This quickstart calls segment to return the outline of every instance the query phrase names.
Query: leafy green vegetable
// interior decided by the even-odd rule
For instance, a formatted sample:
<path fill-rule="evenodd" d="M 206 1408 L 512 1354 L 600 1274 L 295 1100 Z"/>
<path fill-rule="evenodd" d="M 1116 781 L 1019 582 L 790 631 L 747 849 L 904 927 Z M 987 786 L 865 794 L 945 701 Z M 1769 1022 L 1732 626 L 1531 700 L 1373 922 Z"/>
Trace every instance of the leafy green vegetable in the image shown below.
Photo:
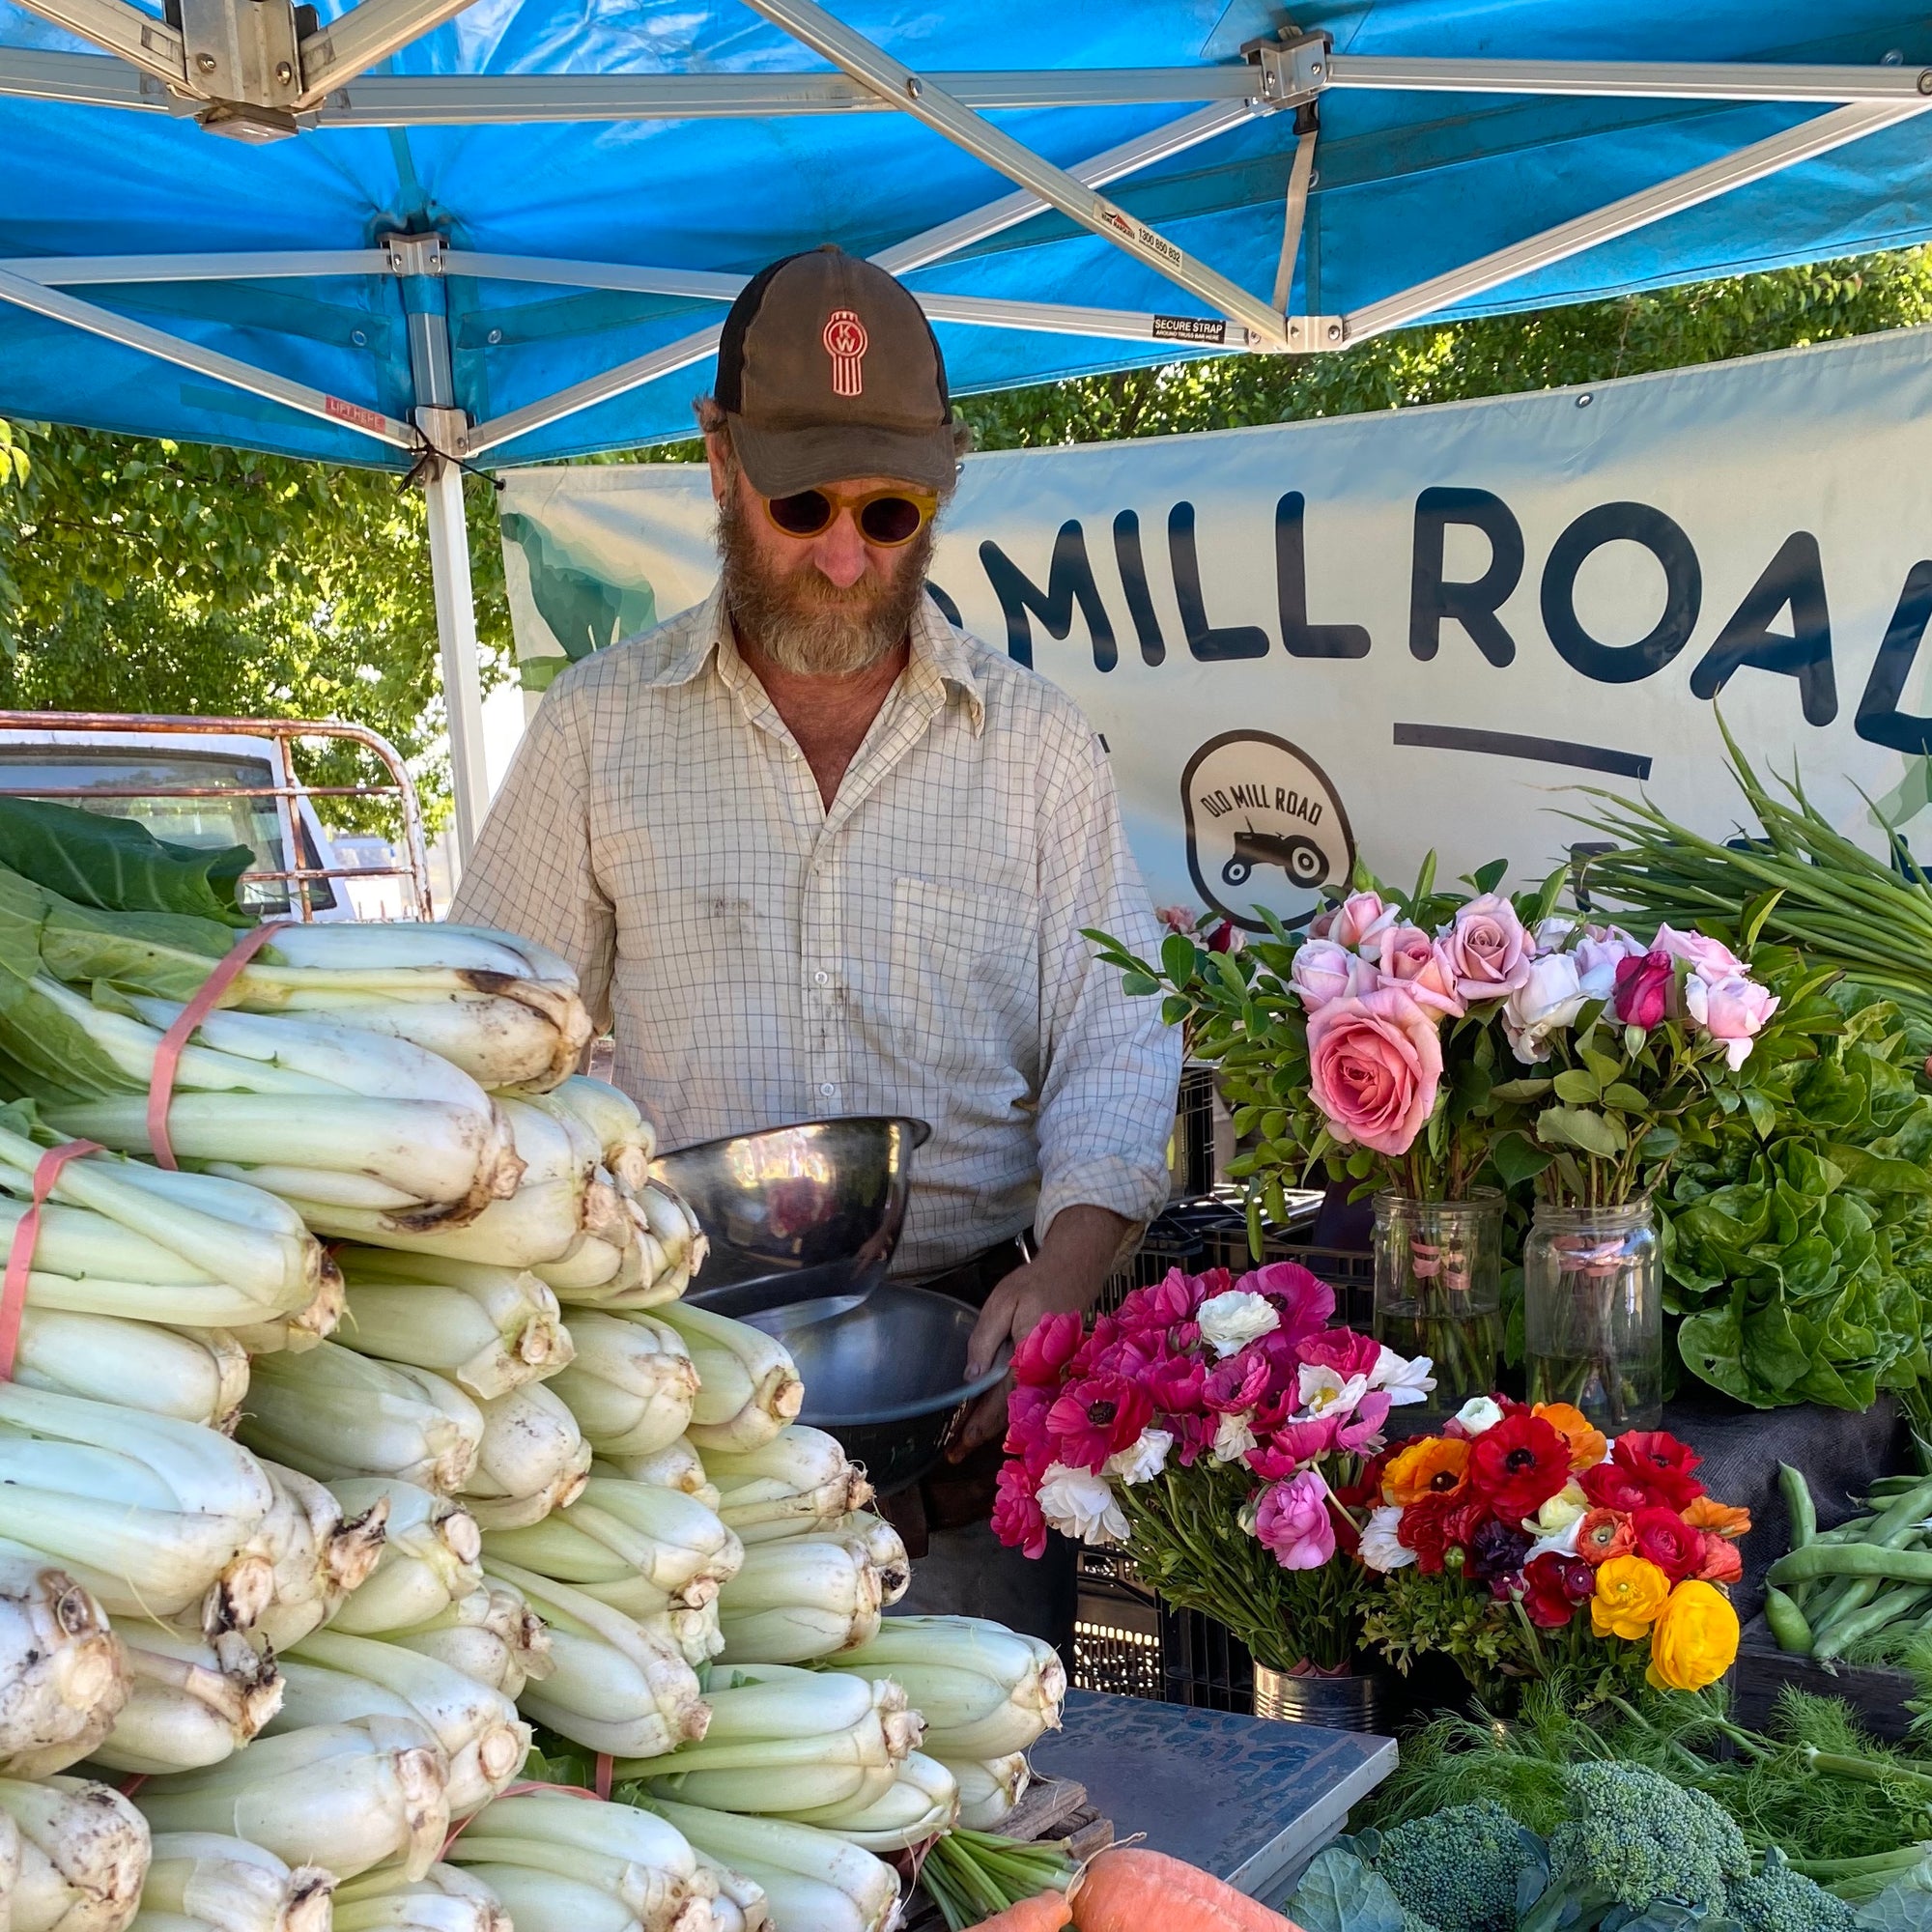
<path fill-rule="evenodd" d="M 79 905 L 112 911 L 186 914 L 235 926 L 251 923 L 236 903 L 236 883 L 254 858 L 248 846 L 204 849 L 159 840 L 136 821 L 29 799 L 0 796 L 0 864 Z"/>
<path fill-rule="evenodd" d="M 1317 1855 L 1289 1904 L 1289 1914 L 1304 1932 L 1406 1932 L 1407 1921 L 1401 1904 L 1387 1883 L 1351 1851 L 1333 1844 Z"/>

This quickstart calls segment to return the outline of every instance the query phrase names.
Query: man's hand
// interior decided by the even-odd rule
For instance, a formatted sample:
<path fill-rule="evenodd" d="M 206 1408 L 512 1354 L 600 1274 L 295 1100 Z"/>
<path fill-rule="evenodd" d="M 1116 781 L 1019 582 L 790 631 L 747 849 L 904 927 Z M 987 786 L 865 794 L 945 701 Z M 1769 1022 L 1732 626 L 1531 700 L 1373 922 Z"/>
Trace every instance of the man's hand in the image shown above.
<path fill-rule="evenodd" d="M 1085 1313 L 1094 1303 L 1134 1223 L 1099 1207 L 1084 1205 L 1065 1208 L 1052 1222 L 1037 1258 L 1003 1278 L 987 1299 L 970 1339 L 966 1373 L 969 1380 L 985 1372 L 1008 1343 L 1017 1346 L 1046 1315 L 1062 1312 Z M 1010 1375 L 976 1403 L 949 1452 L 949 1460 L 957 1463 L 982 1444 L 1004 1435 Z"/>

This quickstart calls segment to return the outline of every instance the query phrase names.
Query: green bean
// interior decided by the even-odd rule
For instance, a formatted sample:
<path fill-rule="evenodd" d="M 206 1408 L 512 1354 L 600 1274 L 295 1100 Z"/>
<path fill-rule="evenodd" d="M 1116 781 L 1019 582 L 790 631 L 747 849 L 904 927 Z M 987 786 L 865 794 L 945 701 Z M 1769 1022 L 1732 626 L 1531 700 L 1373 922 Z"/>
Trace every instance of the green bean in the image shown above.
<path fill-rule="evenodd" d="M 1779 1463 L 1779 1479 L 1791 1526 L 1791 1548 L 1795 1550 L 1811 1543 L 1818 1534 L 1815 1504 L 1804 1473 L 1790 1463 Z"/>
<path fill-rule="evenodd" d="M 1842 1655 L 1853 1643 L 1904 1617 L 1923 1603 L 1928 1587 L 1918 1584 L 1899 1584 L 1877 1595 L 1869 1605 L 1814 1633 L 1813 1656 L 1822 1662 Z"/>
<path fill-rule="evenodd" d="M 1899 1580 L 1932 1585 L 1932 1551 L 1897 1549 L 1871 1544 L 1835 1547 L 1813 1545 L 1778 1559 L 1767 1573 L 1767 1580 L 1782 1587 L 1795 1582 L 1825 1577 L 1849 1577 L 1862 1581 Z M 1876 1591 L 1865 1591 L 1855 1604 L 1848 1602 L 1845 1608 L 1855 1608 L 1868 1601 Z"/>
<path fill-rule="evenodd" d="M 1767 1588 L 1764 1611 L 1767 1624 L 1781 1651 L 1808 1656 L 1814 1648 L 1813 1634 L 1804 1613 L 1790 1596 L 1774 1585 Z"/>

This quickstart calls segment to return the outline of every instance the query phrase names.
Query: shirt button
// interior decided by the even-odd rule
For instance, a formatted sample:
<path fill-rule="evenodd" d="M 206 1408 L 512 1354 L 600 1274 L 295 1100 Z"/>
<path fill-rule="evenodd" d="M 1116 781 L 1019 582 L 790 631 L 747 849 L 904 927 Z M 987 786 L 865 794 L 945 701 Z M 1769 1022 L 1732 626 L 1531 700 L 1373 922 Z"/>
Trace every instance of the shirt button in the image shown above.
<path fill-rule="evenodd" d="M 826 1082 L 821 1084 L 818 1091 L 821 1096 L 828 1099 L 835 1098 L 838 1094 L 838 1089 L 836 1083 Z"/>
<path fill-rule="evenodd" d="M 822 986 L 828 984 L 830 977 L 827 972 L 821 970 L 814 973 L 813 978 L 815 983 Z"/>

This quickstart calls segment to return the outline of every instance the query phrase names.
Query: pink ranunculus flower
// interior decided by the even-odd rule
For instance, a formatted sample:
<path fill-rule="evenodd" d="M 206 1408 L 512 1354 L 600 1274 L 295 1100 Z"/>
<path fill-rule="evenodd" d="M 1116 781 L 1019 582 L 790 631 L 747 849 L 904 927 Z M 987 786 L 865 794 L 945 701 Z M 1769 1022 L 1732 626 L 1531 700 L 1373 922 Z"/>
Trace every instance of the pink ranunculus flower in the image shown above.
<path fill-rule="evenodd" d="M 1217 1413 L 1236 1413 L 1250 1409 L 1267 1389 L 1271 1369 L 1265 1358 L 1249 1350 L 1219 1363 L 1208 1376 L 1203 1390 L 1202 1400 L 1206 1407 Z"/>
<path fill-rule="evenodd" d="M 1339 1421 L 1335 1416 L 1287 1421 L 1275 1427 L 1267 1439 L 1246 1454 L 1249 1467 L 1266 1483 L 1286 1480 L 1333 1447 Z"/>
<path fill-rule="evenodd" d="M 1275 1483 L 1264 1492 L 1256 1511 L 1254 1533 L 1286 1571 L 1321 1568 L 1335 1554 L 1335 1531 L 1327 1509 L 1325 1486 L 1319 1475 L 1305 1470 L 1284 1482 Z"/>
<path fill-rule="evenodd" d="M 1266 1296 L 1279 1307 L 1281 1319 L 1277 1331 L 1265 1340 L 1294 1344 L 1325 1327 L 1333 1316 L 1336 1307 L 1334 1289 L 1299 1263 L 1278 1261 L 1247 1272 L 1233 1286 Z"/>
<path fill-rule="evenodd" d="M 1745 975 L 1745 964 L 1722 943 L 1695 931 L 1680 932 L 1665 924 L 1660 925 L 1652 949 L 1688 962 L 1698 977 L 1714 981 Z"/>
<path fill-rule="evenodd" d="M 1500 998 L 1515 990 L 1527 978 L 1532 952 L 1530 939 L 1513 906 L 1499 895 L 1488 894 L 1460 907 L 1443 941 L 1445 956 L 1456 980 L 1456 990 L 1464 1001 L 1474 1003 Z"/>
<path fill-rule="evenodd" d="M 1576 955 L 1553 952 L 1531 960 L 1525 980 L 1509 995 L 1502 1013 L 1503 1026 L 1516 1059 L 1532 1065 L 1548 1059 L 1548 1036 L 1571 1027 L 1586 1001 Z"/>
<path fill-rule="evenodd" d="M 1301 1361 L 1332 1368 L 1345 1380 L 1356 1375 L 1367 1377 L 1378 1367 L 1383 1348 L 1378 1341 L 1347 1328 L 1331 1328 L 1304 1342 L 1300 1350 Z"/>
<path fill-rule="evenodd" d="M 1425 1009 L 1449 1017 L 1461 1017 L 1466 1009 L 1465 1002 L 1456 989 L 1455 977 L 1441 943 L 1415 926 L 1395 926 L 1378 934 L 1379 983 L 1401 985 Z"/>
<path fill-rule="evenodd" d="M 1675 965 L 1670 956 L 1660 950 L 1641 954 L 1632 955 L 1619 962 L 1614 971 L 1614 988 L 1610 1009 L 1617 1021 L 1648 1031 L 1660 1024 L 1668 1011 L 1675 980 Z"/>
<path fill-rule="evenodd" d="M 1378 893 L 1368 892 L 1350 895 L 1331 917 L 1321 936 L 1352 952 L 1362 952 L 1367 941 L 1400 920 L 1397 910 L 1386 905 Z"/>
<path fill-rule="evenodd" d="M 1379 1436 L 1393 1405 L 1391 1395 L 1385 1390 L 1372 1390 L 1361 1398 L 1352 1416 L 1338 1421 L 1334 1445 L 1346 1453 L 1359 1453 Z"/>
<path fill-rule="evenodd" d="M 1378 981 L 1375 965 L 1330 940 L 1309 940 L 1298 949 L 1291 965 L 1290 982 L 1306 1011 L 1313 1015 L 1332 1000 L 1367 991 Z"/>
<path fill-rule="evenodd" d="M 1749 1056 L 1753 1040 L 1779 1005 L 1779 999 L 1763 986 L 1739 973 L 1710 981 L 1694 971 L 1685 982 L 1685 1005 L 1690 1020 L 1726 1045 L 1728 1065 L 1736 1071 Z"/>
<path fill-rule="evenodd" d="M 1117 1313 L 1122 1326 L 1127 1332 L 1163 1331 L 1191 1320 L 1200 1304 L 1193 1282 L 1180 1268 L 1175 1266 L 1159 1283 L 1129 1292 Z"/>
<path fill-rule="evenodd" d="M 1037 1498 L 1034 1474 L 1017 1463 L 1007 1463 L 998 1473 L 996 1500 L 992 1512 L 992 1526 L 1002 1546 L 1022 1548 L 1029 1558 L 1038 1559 L 1046 1548 L 1047 1527 Z"/>
<path fill-rule="evenodd" d="M 1444 1064 L 1435 1022 L 1403 989 L 1385 986 L 1360 996 L 1332 1002 L 1309 1018 L 1310 1089 L 1335 1140 L 1345 1145 L 1359 1144 L 1386 1155 L 1399 1156 L 1408 1150 L 1435 1105 Z"/>
<path fill-rule="evenodd" d="M 1083 1345 L 1083 1322 L 1077 1312 L 1049 1313 L 1039 1321 L 1016 1349 L 1012 1364 L 1016 1381 L 1046 1387 L 1057 1387 L 1063 1371 Z"/>

